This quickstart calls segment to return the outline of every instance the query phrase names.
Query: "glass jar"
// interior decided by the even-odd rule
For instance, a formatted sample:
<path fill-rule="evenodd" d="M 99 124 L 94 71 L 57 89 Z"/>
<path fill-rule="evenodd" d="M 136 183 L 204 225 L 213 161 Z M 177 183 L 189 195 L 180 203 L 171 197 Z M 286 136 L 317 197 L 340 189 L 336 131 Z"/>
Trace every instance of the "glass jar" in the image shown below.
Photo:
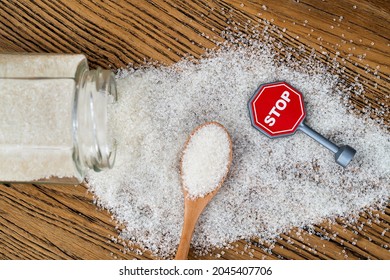
<path fill-rule="evenodd" d="M 62 183 L 76 184 L 82 182 L 88 170 L 98 171 L 112 167 L 115 160 L 116 144 L 109 129 L 108 120 L 108 106 L 117 99 L 116 85 L 113 73 L 109 70 L 89 70 L 87 60 L 84 55 L 54 54 L 0 54 L 0 182 L 29 182 Z"/>

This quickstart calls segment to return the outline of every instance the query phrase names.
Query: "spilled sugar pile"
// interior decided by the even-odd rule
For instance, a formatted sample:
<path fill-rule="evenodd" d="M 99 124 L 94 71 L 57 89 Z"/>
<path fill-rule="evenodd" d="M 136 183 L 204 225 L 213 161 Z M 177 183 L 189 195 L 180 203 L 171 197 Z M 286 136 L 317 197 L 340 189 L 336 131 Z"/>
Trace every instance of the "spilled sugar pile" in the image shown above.
<path fill-rule="evenodd" d="M 259 43 L 239 47 L 229 46 L 222 47 L 196 62 L 185 60 L 168 67 L 146 67 L 137 70 L 131 69 L 121 72 L 118 77 L 119 102 L 113 108 L 112 126 L 119 144 L 116 165 L 112 170 L 89 175 L 90 190 L 96 195 L 99 205 L 110 210 L 115 218 L 126 225 L 120 236 L 148 250 L 160 258 L 170 258 L 175 252 L 179 241 L 183 217 L 183 198 L 179 176 L 179 157 L 187 137 L 194 128 L 205 121 L 216 121 L 224 125 L 230 133 L 233 143 L 233 161 L 229 175 L 223 186 L 202 215 L 193 237 L 192 244 L 200 254 L 211 247 L 222 247 L 235 240 L 257 236 L 269 241 L 294 226 L 302 226 L 320 222 L 327 217 L 344 216 L 355 214 L 365 207 L 387 203 L 390 192 L 390 140 L 388 132 L 370 120 L 349 113 L 344 100 L 347 93 L 343 90 L 340 81 L 320 66 L 304 65 L 299 69 L 292 70 L 291 65 L 277 65 L 269 48 Z M 347 144 L 359 151 L 346 170 L 336 164 L 330 152 L 299 131 L 294 136 L 270 140 L 251 126 L 246 103 L 260 84 L 285 80 L 304 94 L 307 113 L 306 123 L 337 144 Z"/>

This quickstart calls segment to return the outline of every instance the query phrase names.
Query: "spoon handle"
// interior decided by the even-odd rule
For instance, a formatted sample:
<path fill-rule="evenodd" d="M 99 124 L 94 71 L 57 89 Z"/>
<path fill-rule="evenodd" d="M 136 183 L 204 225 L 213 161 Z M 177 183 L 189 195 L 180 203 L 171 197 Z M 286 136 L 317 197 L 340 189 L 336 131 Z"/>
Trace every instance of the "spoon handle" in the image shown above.
<path fill-rule="evenodd" d="M 181 238 L 177 252 L 175 258 L 175 260 L 186 260 L 188 256 L 191 241 L 193 232 L 197 221 L 192 220 L 184 223 Z"/>
<path fill-rule="evenodd" d="M 182 231 L 181 239 L 176 253 L 175 260 L 186 260 L 188 256 L 191 241 L 194 230 L 198 219 L 209 199 L 202 198 L 197 201 L 187 200 L 185 204 L 184 215 L 184 221 Z"/>

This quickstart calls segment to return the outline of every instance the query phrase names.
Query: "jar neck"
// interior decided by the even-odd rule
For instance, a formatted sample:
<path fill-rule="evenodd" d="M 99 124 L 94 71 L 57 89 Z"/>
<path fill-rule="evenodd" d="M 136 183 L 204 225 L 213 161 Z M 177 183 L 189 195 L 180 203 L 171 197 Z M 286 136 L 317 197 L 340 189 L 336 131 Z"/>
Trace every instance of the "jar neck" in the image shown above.
<path fill-rule="evenodd" d="M 74 159 L 81 175 L 84 176 L 87 169 L 92 169 L 96 171 L 112 168 L 116 155 L 116 142 L 110 134 L 108 123 L 108 104 L 117 101 L 117 94 L 116 85 L 113 72 L 99 68 L 95 70 L 90 70 L 86 69 L 80 73 L 76 82 L 76 89 L 73 120 L 74 140 Z"/>

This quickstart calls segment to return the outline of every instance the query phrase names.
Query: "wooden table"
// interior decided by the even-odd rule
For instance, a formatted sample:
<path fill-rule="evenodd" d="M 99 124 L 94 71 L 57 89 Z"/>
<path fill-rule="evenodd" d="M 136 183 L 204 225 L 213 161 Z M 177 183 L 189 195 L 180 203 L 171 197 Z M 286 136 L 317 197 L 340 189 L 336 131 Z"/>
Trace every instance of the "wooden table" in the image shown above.
<path fill-rule="evenodd" d="M 368 106 L 385 109 L 384 114 L 378 115 L 374 110 L 371 117 L 389 122 L 390 91 L 389 46 L 390 3 L 386 0 L 366 0 L 322 1 L 316 0 L 284 1 L 207 1 L 203 0 L 185 1 L 104 1 L 11 1 L 5 0 L 0 2 L 0 51 L 30 52 L 83 53 L 87 55 L 91 67 L 116 68 L 124 67 L 129 64 L 140 65 L 146 59 L 168 64 L 174 63 L 187 54 L 198 57 L 204 53 L 205 48 L 211 48 L 216 45 L 210 38 L 221 40 L 220 34 L 234 21 L 242 23 L 257 22 L 262 29 L 267 25 L 271 36 L 277 30 L 282 30 L 285 36 L 279 41 L 287 46 L 303 49 L 302 56 L 306 56 L 314 49 L 319 60 L 329 64 L 335 61 L 345 64 L 345 78 L 351 81 L 358 73 L 365 88 L 365 94 L 352 100 L 358 110 Z M 138 255 L 133 252 L 123 253 L 123 244 L 110 242 L 111 237 L 118 237 L 116 225 L 108 212 L 97 208 L 93 202 L 93 198 L 84 185 L 72 186 L 29 184 L 0 184 L 0 259 L 154 259 L 148 252 Z M 314 227 L 314 233 L 304 229 L 295 229 L 287 234 L 282 234 L 275 245 L 248 248 L 248 244 L 257 244 L 257 240 L 238 241 L 220 257 L 226 259 L 346 259 L 390 259 L 389 243 L 390 208 L 386 207 L 383 211 L 363 212 L 357 222 L 338 220 L 334 223 L 326 221 Z M 222 250 L 215 250 L 214 255 L 200 257 L 204 259 L 212 259 Z M 190 259 L 199 258 L 190 252 Z"/>

